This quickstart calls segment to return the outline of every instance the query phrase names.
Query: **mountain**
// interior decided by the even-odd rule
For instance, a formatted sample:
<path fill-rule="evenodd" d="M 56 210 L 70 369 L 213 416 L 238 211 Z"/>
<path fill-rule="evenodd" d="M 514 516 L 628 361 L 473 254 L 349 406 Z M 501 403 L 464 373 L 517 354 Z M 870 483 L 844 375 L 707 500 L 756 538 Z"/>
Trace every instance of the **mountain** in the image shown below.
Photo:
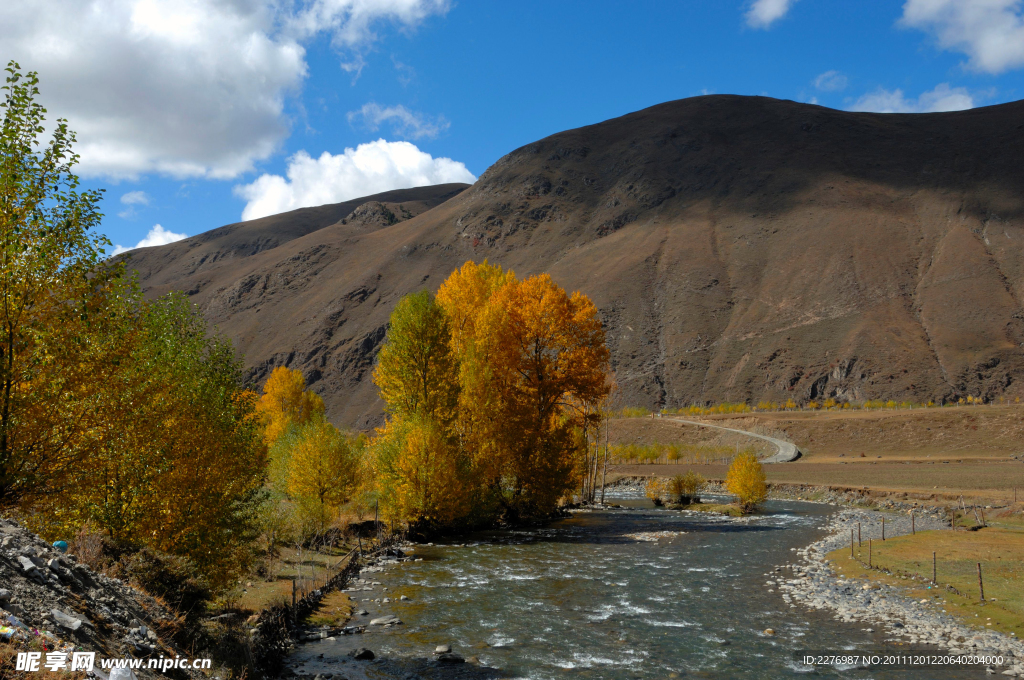
<path fill-rule="evenodd" d="M 326 402 L 334 421 L 365 428 L 380 421 L 381 407 L 370 379 L 373 359 L 386 333 L 388 315 L 401 295 L 423 288 L 434 290 L 461 262 L 488 259 L 526 275 L 547 271 L 565 288 L 587 293 L 602 311 L 622 403 L 672 407 L 699 401 L 826 398 L 937 400 L 971 394 L 989 398 L 1024 394 L 1024 309 L 1024 101 L 946 114 L 858 114 L 763 97 L 705 96 L 666 103 L 605 122 L 553 135 L 505 155 L 468 190 L 456 185 L 406 190 L 231 225 L 171 245 L 135 251 L 131 259 L 149 293 L 185 289 L 244 354 L 253 379 L 262 380 L 277 364 L 300 368 Z"/>

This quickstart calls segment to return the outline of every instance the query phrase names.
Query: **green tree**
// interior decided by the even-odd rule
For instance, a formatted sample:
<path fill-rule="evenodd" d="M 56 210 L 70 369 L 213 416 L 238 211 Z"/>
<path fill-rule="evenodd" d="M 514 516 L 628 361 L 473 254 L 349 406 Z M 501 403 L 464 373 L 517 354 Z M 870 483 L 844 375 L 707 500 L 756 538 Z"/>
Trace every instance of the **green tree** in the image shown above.
<path fill-rule="evenodd" d="M 459 395 L 458 374 L 458 361 L 451 344 L 451 328 L 445 311 L 427 291 L 403 296 L 392 313 L 386 344 L 380 351 L 374 377 L 389 414 L 402 417 L 418 414 L 435 420 L 445 428 L 455 418 Z"/>
<path fill-rule="evenodd" d="M 110 299 L 110 282 L 117 277 L 117 270 L 98 266 L 109 240 L 91 230 L 100 223 L 99 191 L 78 191 L 79 181 L 72 171 L 79 157 L 71 150 L 76 138 L 64 119 L 57 119 L 51 139 L 41 146 L 45 109 L 36 102 L 39 82 L 34 71 L 24 75 L 13 60 L 6 68 L 3 126 L 0 135 L 0 503 L 11 503 L 28 496 L 38 497 L 58 491 L 86 451 L 74 444 L 97 423 L 97 393 L 110 369 L 108 348 L 98 335 L 105 315 L 118 301 Z"/>

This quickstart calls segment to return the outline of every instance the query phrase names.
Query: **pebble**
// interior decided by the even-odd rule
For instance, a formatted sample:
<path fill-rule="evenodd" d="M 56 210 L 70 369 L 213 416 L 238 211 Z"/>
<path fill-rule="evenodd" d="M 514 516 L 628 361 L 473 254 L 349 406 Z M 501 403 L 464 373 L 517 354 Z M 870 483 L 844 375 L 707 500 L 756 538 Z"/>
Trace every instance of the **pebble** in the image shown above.
<path fill-rule="evenodd" d="M 863 540 L 880 538 L 882 513 L 875 511 L 844 509 L 837 513 L 829 523 L 830 535 L 806 548 L 795 551 L 804 562 L 790 565 L 795 577 L 787 579 L 782 573 L 776 576 L 777 587 L 795 601 L 815 609 L 833 611 L 837 619 L 870 623 L 894 636 L 904 636 L 914 644 L 930 645 L 949 650 L 951 654 L 979 653 L 1002 655 L 1011 667 L 1001 671 L 1003 675 L 1024 677 L 1024 668 L 1017 664 L 1024 658 L 1024 644 L 1015 638 L 990 630 L 981 630 L 968 627 L 952 616 L 935 610 L 929 599 L 918 600 L 903 596 L 899 588 L 875 583 L 861 584 L 852 580 L 839 580 L 823 556 L 832 551 L 849 546 L 850 532 L 860 521 Z M 911 532 L 909 515 L 884 513 L 886 537 L 907 534 Z M 949 529 L 938 517 L 917 516 L 916 523 L 918 530 Z"/>

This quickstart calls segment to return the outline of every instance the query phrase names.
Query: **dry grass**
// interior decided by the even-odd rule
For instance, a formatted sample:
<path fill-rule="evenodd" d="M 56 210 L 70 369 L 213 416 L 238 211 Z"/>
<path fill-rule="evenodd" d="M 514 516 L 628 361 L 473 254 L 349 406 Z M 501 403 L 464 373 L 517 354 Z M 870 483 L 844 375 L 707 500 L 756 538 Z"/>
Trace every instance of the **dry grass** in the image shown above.
<path fill-rule="evenodd" d="M 1014 486 L 1020 487 L 1018 491 L 1020 499 L 1024 500 L 1024 463 L 965 463 L 935 464 L 852 462 L 848 464 L 798 462 L 792 463 L 764 465 L 768 482 L 857 488 L 893 492 L 908 492 L 926 496 L 934 494 L 947 496 L 963 493 L 966 497 L 984 500 L 988 504 L 999 504 L 1012 502 Z M 613 471 L 619 475 L 645 475 L 671 476 L 693 470 L 710 479 L 724 480 L 728 468 L 724 465 L 616 465 Z"/>
<path fill-rule="evenodd" d="M 1020 587 L 1024 573 L 1024 531 L 1012 528 L 991 527 L 975 531 L 929 531 L 871 543 L 872 565 L 923 577 L 930 581 L 932 565 L 932 552 L 936 552 L 938 588 L 929 583 L 898 578 L 866 567 L 868 546 L 866 541 L 857 551 L 858 560 L 851 559 L 849 547 L 841 549 L 827 555 L 842 576 L 883 581 L 907 587 L 910 596 L 916 599 L 929 599 L 939 611 L 943 609 L 973 626 L 1024 636 L 1024 592 Z M 976 565 L 981 562 L 986 602 L 980 602 Z M 949 584 L 962 594 L 952 593 L 944 587 Z"/>
<path fill-rule="evenodd" d="M 340 626 L 347 622 L 352 615 L 353 605 L 349 595 L 340 591 L 335 590 L 325 596 L 316 610 L 306 619 L 307 623 L 313 626 Z"/>
<path fill-rule="evenodd" d="M 341 558 L 351 550 L 353 545 L 347 543 L 322 552 L 281 547 L 270 580 L 250 579 L 246 584 L 238 599 L 238 607 L 245 610 L 257 612 L 269 606 L 286 601 L 291 603 L 292 585 L 293 578 L 301 585 L 305 581 L 311 588 L 313 583 L 322 583 L 325 577 L 333 576 L 341 567 Z"/>
<path fill-rule="evenodd" d="M 884 459 L 1005 459 L 1024 452 L 1024 407 L 1017 405 L 986 405 L 981 406 L 903 410 L 771 412 L 752 414 L 710 416 L 702 419 L 715 424 L 742 429 L 767 428 L 782 433 L 782 438 L 795 442 L 808 460 L 834 461 L 840 457 L 880 456 Z"/>

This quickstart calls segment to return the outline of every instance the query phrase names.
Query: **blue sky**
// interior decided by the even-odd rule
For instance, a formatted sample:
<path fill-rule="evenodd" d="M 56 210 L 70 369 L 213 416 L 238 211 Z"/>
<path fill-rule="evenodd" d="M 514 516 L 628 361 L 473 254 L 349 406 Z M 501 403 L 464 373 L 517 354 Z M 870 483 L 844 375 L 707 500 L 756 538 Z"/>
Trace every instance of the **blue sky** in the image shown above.
<path fill-rule="evenodd" d="M 539 138 L 671 100 L 708 93 L 764 95 L 843 109 L 907 112 L 959 109 L 1024 99 L 1024 11 L 1021 0 L 910 0 L 906 2 L 798 0 L 675 2 L 485 2 L 422 0 L 34 0 L 0 7 L 0 55 L 40 74 L 44 103 L 78 130 L 86 183 L 106 189 L 104 230 L 116 244 L 159 243 L 253 216 L 424 183 L 473 180 L 503 154 Z"/>

